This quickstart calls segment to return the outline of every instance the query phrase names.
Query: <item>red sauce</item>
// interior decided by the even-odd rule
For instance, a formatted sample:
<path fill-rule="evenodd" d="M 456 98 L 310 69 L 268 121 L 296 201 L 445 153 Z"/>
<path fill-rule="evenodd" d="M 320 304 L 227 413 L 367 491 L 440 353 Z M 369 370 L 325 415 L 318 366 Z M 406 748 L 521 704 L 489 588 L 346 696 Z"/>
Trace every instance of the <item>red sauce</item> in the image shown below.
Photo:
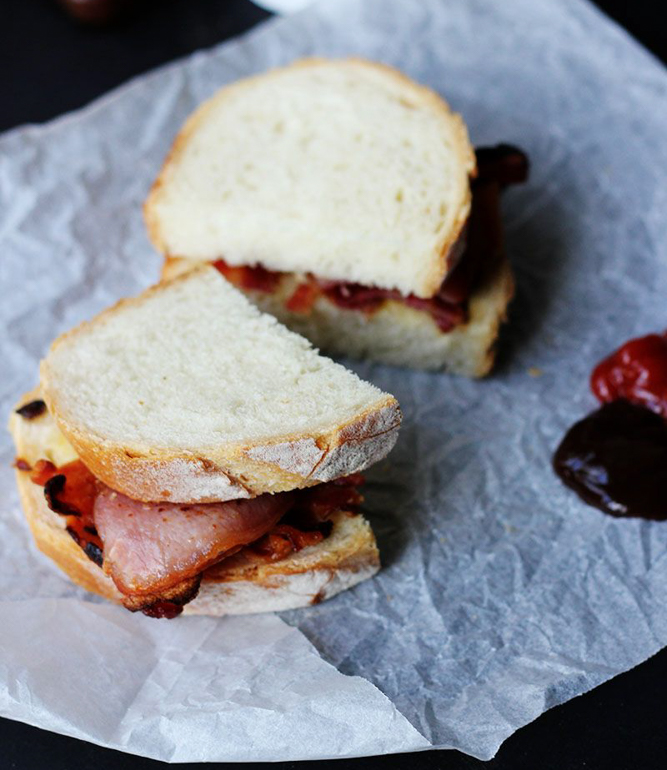
<path fill-rule="evenodd" d="M 421 298 L 414 295 L 402 295 L 399 291 L 340 281 L 321 280 L 314 276 L 309 276 L 299 284 L 286 303 L 287 310 L 297 313 L 309 313 L 318 297 L 322 295 L 338 307 L 373 314 L 388 300 L 399 302 L 430 315 L 443 333 L 449 332 L 458 325 L 467 321 L 467 303 L 483 272 L 483 267 L 500 257 L 502 245 L 502 230 L 499 213 L 499 192 L 507 186 L 526 181 L 529 169 L 527 155 L 511 145 L 502 144 L 495 147 L 477 148 L 478 176 L 471 181 L 472 193 L 471 213 L 467 231 L 467 243 L 463 254 L 436 294 L 429 298 Z M 271 293 L 277 289 L 285 273 L 268 270 L 260 265 L 236 267 L 228 265 L 223 259 L 213 264 L 231 282 L 243 289 Z"/>
<path fill-rule="evenodd" d="M 647 408 L 667 419 L 667 331 L 660 334 L 653 334 L 630 340 L 596 366 L 591 377 L 591 388 L 598 399 L 604 403 L 620 399 L 624 399 Z"/>

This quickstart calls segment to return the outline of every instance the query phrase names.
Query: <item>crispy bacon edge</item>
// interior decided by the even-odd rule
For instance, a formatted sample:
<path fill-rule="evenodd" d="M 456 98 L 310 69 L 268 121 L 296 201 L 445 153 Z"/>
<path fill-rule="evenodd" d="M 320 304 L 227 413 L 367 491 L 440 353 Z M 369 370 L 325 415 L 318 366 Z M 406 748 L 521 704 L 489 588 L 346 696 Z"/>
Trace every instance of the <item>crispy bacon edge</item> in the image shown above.
<path fill-rule="evenodd" d="M 332 525 L 327 517 L 343 507 L 354 512 L 364 499 L 356 488 L 365 482 L 361 473 L 352 475 L 299 491 L 300 499 L 271 531 L 246 547 L 255 554 L 273 562 L 278 561 L 306 547 L 317 544 L 330 535 Z M 103 544 L 94 525 L 89 499 L 90 485 L 96 485 L 97 481 L 79 459 L 58 468 L 48 460 L 39 460 L 32 469 L 22 458 L 17 458 L 14 464 L 17 469 L 30 473 L 30 481 L 44 488 L 45 499 L 50 509 L 67 519 L 66 531 L 96 566 L 103 567 Z M 150 617 L 171 619 L 182 613 L 183 607 L 197 596 L 204 572 L 177 584 L 164 592 L 134 596 L 124 595 L 122 603 L 129 611 L 142 613 Z M 69 476 L 88 489 L 79 495 L 76 488 L 67 490 L 74 500 L 81 500 L 80 509 L 63 499 Z M 236 553 L 239 549 L 232 549 L 221 557 L 220 561 Z M 291 517 L 292 523 L 283 523 Z"/>

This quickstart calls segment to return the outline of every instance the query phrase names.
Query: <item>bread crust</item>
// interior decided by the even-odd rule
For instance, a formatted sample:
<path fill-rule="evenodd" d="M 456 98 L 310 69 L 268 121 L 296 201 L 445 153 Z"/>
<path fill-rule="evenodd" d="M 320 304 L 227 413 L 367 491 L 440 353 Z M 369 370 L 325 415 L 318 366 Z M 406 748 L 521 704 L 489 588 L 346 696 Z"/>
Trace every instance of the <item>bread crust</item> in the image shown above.
<path fill-rule="evenodd" d="M 297 608 L 322 601 L 372 576 L 380 568 L 379 555 L 371 528 L 361 516 L 339 511 L 333 515 L 333 531 L 324 541 L 277 562 L 267 562 L 247 551 L 242 551 L 205 571 L 198 596 L 184 608 L 184 613 L 212 615 L 241 614 Z M 121 603 L 123 596 L 103 570 L 89 559 L 66 531 L 65 518 L 48 509 L 42 488 L 30 480 L 28 471 L 16 470 L 16 478 L 21 504 L 37 547 L 57 565 L 72 581 L 86 590 L 116 603 Z M 16 445 L 17 455 L 34 463 L 46 450 L 37 444 L 42 433 L 28 430 L 31 422 L 13 413 L 10 422 L 10 429 Z M 35 390 L 20 399 L 19 406 L 39 396 L 39 390 Z M 51 419 L 47 415 L 37 420 Z"/>
<path fill-rule="evenodd" d="M 123 445 L 86 432 L 68 420 L 60 408 L 57 390 L 51 383 L 48 359 L 44 359 L 40 368 L 43 397 L 63 434 L 95 476 L 112 488 L 136 500 L 202 503 L 252 497 L 268 492 L 287 491 L 334 479 L 342 475 L 363 470 L 386 455 L 396 443 L 402 414 L 396 399 L 388 394 L 350 420 L 320 432 L 281 435 L 256 443 L 231 442 L 196 453 L 184 450 L 174 451 L 141 444 Z M 164 290 L 165 283 L 150 288 L 137 297 L 123 299 L 97 316 L 60 336 L 51 346 L 51 351 L 106 317 L 142 302 L 151 295 Z M 213 266 L 201 265 L 192 272 L 211 272 L 219 275 Z M 174 282 L 189 280 L 190 272 L 175 277 Z"/>
<path fill-rule="evenodd" d="M 187 257 L 187 255 L 170 253 L 157 211 L 158 204 L 174 167 L 192 136 L 215 106 L 230 95 L 259 80 L 273 77 L 291 69 L 340 65 L 351 65 L 382 73 L 409 90 L 416 99 L 427 105 L 452 127 L 456 145 L 455 151 L 462 168 L 466 170 L 468 179 L 475 177 L 477 173 L 476 158 L 465 123 L 460 115 L 454 112 L 439 94 L 426 86 L 417 83 L 400 71 L 386 64 L 356 57 L 334 60 L 321 57 L 310 57 L 298 60 L 285 67 L 273 68 L 267 72 L 248 77 L 225 86 L 204 102 L 190 115 L 177 135 L 151 188 L 144 204 L 143 211 L 149 239 L 157 250 L 167 257 Z M 458 253 L 457 247 L 470 213 L 471 195 L 470 185 L 466 183 L 459 192 L 459 202 L 451 227 L 443 232 L 430 257 L 431 265 L 421 285 L 412 286 L 412 293 L 423 298 L 429 298 L 435 295 L 453 264 Z M 383 276 L 379 275 L 376 285 L 386 288 L 395 288 L 382 283 Z"/>

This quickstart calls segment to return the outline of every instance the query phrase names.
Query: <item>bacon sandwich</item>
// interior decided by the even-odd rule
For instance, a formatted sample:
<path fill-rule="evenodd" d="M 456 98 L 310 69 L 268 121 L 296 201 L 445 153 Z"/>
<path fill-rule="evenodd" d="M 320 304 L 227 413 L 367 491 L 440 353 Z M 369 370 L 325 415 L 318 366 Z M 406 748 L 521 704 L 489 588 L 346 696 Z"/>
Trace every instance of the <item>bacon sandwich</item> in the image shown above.
<path fill-rule="evenodd" d="M 173 617 L 182 611 L 214 615 L 287 609 L 319 602 L 375 574 L 380 564 L 372 530 L 359 512 L 361 471 L 385 456 L 395 444 L 401 417 L 397 400 L 316 352 L 309 343 L 257 309 L 214 268 L 206 264 L 122 302 L 56 340 L 41 365 L 40 386 L 22 399 L 9 422 L 16 446 L 16 471 L 22 504 L 37 546 L 79 585 L 133 610 L 157 617 Z"/>
<path fill-rule="evenodd" d="M 513 278 L 503 248 L 498 196 L 505 186 L 526 180 L 529 165 L 523 152 L 507 145 L 473 151 L 464 122 L 435 92 L 416 83 L 390 67 L 358 59 L 335 60 L 309 59 L 225 86 L 191 115 L 178 135 L 144 206 L 150 240 L 165 257 L 163 276 L 170 277 L 200 261 L 209 261 L 257 305 L 326 351 L 398 365 L 445 370 L 469 376 L 484 376 L 493 365 L 495 342 L 513 292 Z"/>

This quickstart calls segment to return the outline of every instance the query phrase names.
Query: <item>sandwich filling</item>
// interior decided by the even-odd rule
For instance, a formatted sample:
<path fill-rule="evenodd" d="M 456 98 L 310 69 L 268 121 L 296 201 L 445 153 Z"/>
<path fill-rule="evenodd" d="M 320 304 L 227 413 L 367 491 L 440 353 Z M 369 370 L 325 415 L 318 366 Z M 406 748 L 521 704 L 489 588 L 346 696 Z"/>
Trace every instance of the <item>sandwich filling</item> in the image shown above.
<path fill-rule="evenodd" d="M 137 501 L 111 489 L 96 478 L 79 459 L 58 466 L 42 458 L 33 467 L 19 458 L 15 467 L 29 474 L 34 483 L 44 487 L 45 499 L 50 509 L 65 518 L 66 530 L 88 557 L 108 574 L 123 596 L 123 605 L 133 611 L 141 611 L 152 617 L 174 617 L 196 596 L 205 570 L 247 547 L 257 557 L 275 562 L 325 539 L 331 531 L 330 515 L 341 510 L 353 513 L 363 500 L 357 488 L 364 479 L 358 474 L 306 489 L 274 494 L 264 494 L 252 499 L 203 504 L 149 503 Z"/>
<path fill-rule="evenodd" d="M 398 291 L 342 281 L 323 280 L 311 274 L 299 275 L 270 270 L 261 265 L 247 266 L 233 266 L 220 259 L 213 264 L 232 283 L 244 291 L 285 295 L 285 309 L 296 314 L 308 314 L 319 299 L 324 299 L 343 309 L 373 314 L 389 301 L 397 302 L 429 315 L 442 333 L 446 333 L 468 320 L 468 300 L 484 275 L 502 256 L 502 230 L 499 208 L 499 192 L 506 187 L 526 181 L 528 174 L 528 159 L 522 151 L 510 145 L 499 145 L 495 147 L 478 148 L 476 152 L 478 173 L 471 181 L 472 199 L 470 216 L 466 227 L 448 255 L 448 262 L 452 268 L 434 296 L 426 298 L 402 294 Z"/>

